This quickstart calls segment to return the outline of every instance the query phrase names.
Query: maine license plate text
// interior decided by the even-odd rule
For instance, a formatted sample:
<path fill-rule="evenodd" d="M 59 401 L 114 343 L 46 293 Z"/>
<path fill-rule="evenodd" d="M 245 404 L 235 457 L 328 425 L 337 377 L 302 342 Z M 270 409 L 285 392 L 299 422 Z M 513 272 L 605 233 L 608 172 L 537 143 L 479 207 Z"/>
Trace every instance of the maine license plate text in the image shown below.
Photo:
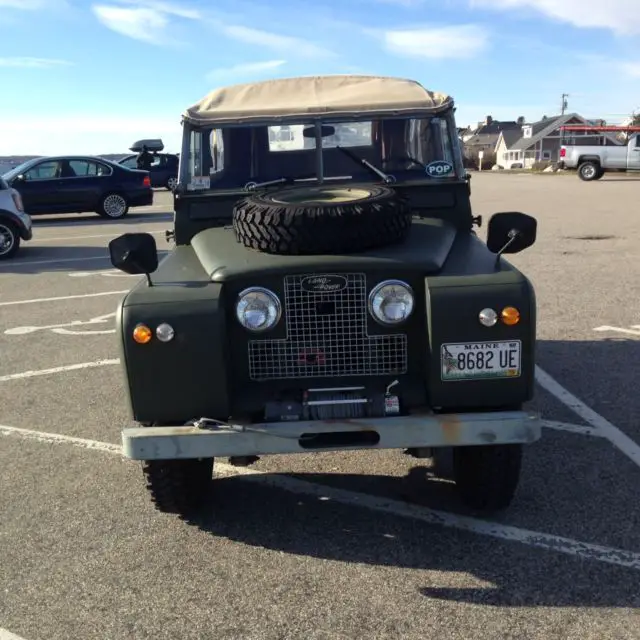
<path fill-rule="evenodd" d="M 457 380 L 487 378 L 502 378 L 519 377 L 521 369 L 521 341 L 496 341 L 498 342 L 450 343 L 441 345 L 441 380 Z"/>

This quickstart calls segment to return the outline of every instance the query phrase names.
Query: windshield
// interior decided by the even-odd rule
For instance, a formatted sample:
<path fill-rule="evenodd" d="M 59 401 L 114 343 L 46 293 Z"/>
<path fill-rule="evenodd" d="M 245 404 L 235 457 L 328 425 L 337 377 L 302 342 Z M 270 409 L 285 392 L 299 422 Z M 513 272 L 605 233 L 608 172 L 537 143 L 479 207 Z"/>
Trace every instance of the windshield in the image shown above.
<path fill-rule="evenodd" d="M 33 163 L 33 159 L 28 161 L 24 162 L 5 173 L 1 175 L 5 180 L 9 181 L 19 175 Z"/>
<path fill-rule="evenodd" d="M 319 164 L 317 145 L 317 128 L 321 133 L 322 165 L 320 170 L 324 181 L 390 182 L 399 183 L 428 179 L 444 180 L 457 179 L 457 156 L 447 116 L 440 117 L 387 119 L 362 122 L 327 122 L 318 127 L 313 123 L 272 126 L 250 126 L 192 130 L 189 135 L 189 152 L 181 179 L 188 189 L 243 189 L 249 184 L 277 184 L 318 181 Z"/>

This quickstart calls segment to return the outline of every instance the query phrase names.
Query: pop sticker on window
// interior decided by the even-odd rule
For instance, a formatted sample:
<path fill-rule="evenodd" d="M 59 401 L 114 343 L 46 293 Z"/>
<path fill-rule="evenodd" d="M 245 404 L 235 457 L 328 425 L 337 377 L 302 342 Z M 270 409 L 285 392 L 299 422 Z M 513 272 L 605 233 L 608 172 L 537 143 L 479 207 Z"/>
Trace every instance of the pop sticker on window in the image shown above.
<path fill-rule="evenodd" d="M 447 161 L 438 160 L 432 162 L 426 166 L 426 174 L 430 177 L 443 177 L 449 175 L 453 170 L 453 165 Z"/>

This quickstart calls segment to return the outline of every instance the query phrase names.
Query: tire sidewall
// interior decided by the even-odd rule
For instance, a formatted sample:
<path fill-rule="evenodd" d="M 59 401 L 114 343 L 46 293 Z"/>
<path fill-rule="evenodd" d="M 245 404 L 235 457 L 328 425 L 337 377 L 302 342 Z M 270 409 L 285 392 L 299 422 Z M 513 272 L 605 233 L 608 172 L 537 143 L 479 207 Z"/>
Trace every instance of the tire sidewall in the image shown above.
<path fill-rule="evenodd" d="M 126 216 L 128 212 L 129 206 L 128 202 L 126 198 L 123 194 L 116 192 L 109 192 L 102 197 L 100 203 L 98 211 L 99 215 L 105 218 L 115 220 L 120 219 Z M 121 214 L 117 215 L 111 215 L 106 212 L 105 208 L 105 204 L 107 199 L 114 196 L 121 198 L 124 202 L 124 208 Z"/>
<path fill-rule="evenodd" d="M 600 167 L 594 162 L 589 161 L 581 164 L 578 171 L 580 179 L 584 181 L 590 181 L 594 180 L 598 178 L 600 173 Z M 592 175 L 585 175 L 584 171 L 593 171 Z"/>
<path fill-rule="evenodd" d="M 19 231 L 15 224 L 8 220 L 0 219 L 0 228 L 2 233 L 6 231 L 10 233 L 13 239 L 12 247 L 6 252 L 0 254 L 0 260 L 4 260 L 12 258 L 16 254 L 19 249 L 21 240 Z"/>
<path fill-rule="evenodd" d="M 396 191 L 388 187 L 376 185 L 351 185 L 347 187 L 324 185 L 317 187 L 293 187 L 266 192 L 262 192 L 249 195 L 246 199 L 258 204 L 285 209 L 297 210 L 305 206 L 319 206 L 325 209 L 329 209 L 333 207 L 348 205 L 367 204 L 372 204 L 380 200 L 386 200 L 399 197 Z M 365 190 L 369 192 L 369 196 L 348 201 L 347 203 L 335 202 L 315 202 L 310 198 L 308 203 L 301 201 L 293 203 L 286 203 L 276 202 L 275 199 L 290 194 L 298 193 L 307 189 L 312 189 L 322 191 L 324 187 L 327 190 L 343 188 L 345 191 L 352 190 Z"/>

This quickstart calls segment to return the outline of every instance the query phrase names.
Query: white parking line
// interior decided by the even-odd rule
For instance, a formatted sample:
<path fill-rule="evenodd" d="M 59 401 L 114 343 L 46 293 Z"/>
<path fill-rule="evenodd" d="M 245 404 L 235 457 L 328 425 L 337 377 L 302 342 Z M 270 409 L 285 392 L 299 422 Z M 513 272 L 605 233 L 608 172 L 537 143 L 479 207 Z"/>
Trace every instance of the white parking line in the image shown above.
<path fill-rule="evenodd" d="M 119 291 L 112 291 L 95 293 L 81 294 L 44 298 L 21 300 L 0 302 L 0 306 L 8 306 L 28 304 L 57 301 L 75 299 L 97 297 L 121 294 L 125 294 L 129 290 L 123 290 Z"/>
<path fill-rule="evenodd" d="M 114 232 L 110 234 L 78 235 L 73 235 L 62 237 L 55 237 L 35 238 L 29 242 L 29 246 L 35 243 L 40 243 L 58 241 L 63 241 L 81 239 L 91 239 L 107 237 L 111 238 L 115 238 L 118 234 Z M 155 234 L 164 234 L 166 230 L 158 230 L 154 231 L 146 231 L 146 233 Z"/>
<path fill-rule="evenodd" d="M 234 467 L 219 462 L 216 466 L 216 475 L 229 477 L 240 476 L 297 494 L 311 495 L 325 501 L 331 501 L 416 520 L 429 524 L 438 525 L 557 552 L 572 556 L 640 570 L 640 553 L 578 541 L 572 539 L 437 510 L 369 494 L 336 488 L 293 478 L 285 475 Z M 82 448 L 98 450 L 122 456 L 122 451 L 119 445 L 69 436 L 0 425 L 0 434 L 56 444 L 68 444 Z"/>
<path fill-rule="evenodd" d="M 109 253 L 102 256 L 79 257 L 75 258 L 61 258 L 44 260 L 34 261 L 16 261 L 12 263 L 8 262 L 5 264 L 0 264 L 0 268 L 5 267 L 15 267 L 47 264 L 66 263 L 75 262 L 94 261 L 98 260 L 107 261 L 110 259 Z"/>
<path fill-rule="evenodd" d="M 596 412 L 562 386 L 546 372 L 536 365 L 535 372 L 537 383 L 554 396 L 561 402 L 597 430 L 616 447 L 640 467 L 640 446 L 617 427 Z"/>
<path fill-rule="evenodd" d="M 0 628 L 0 640 L 25 640 L 25 639 L 10 632 L 4 629 Z"/>
<path fill-rule="evenodd" d="M 104 366 L 119 364 L 119 359 L 107 359 L 103 360 L 67 365 L 40 370 L 34 370 L 0 376 L 0 382 L 4 382 L 14 380 L 23 379 L 40 376 L 56 374 L 65 372 L 99 367 Z"/>
<path fill-rule="evenodd" d="M 543 420 L 543 427 L 549 428 L 555 430 L 564 431 L 581 435 L 597 437 L 605 437 L 597 428 L 569 423 L 547 420 Z"/>

